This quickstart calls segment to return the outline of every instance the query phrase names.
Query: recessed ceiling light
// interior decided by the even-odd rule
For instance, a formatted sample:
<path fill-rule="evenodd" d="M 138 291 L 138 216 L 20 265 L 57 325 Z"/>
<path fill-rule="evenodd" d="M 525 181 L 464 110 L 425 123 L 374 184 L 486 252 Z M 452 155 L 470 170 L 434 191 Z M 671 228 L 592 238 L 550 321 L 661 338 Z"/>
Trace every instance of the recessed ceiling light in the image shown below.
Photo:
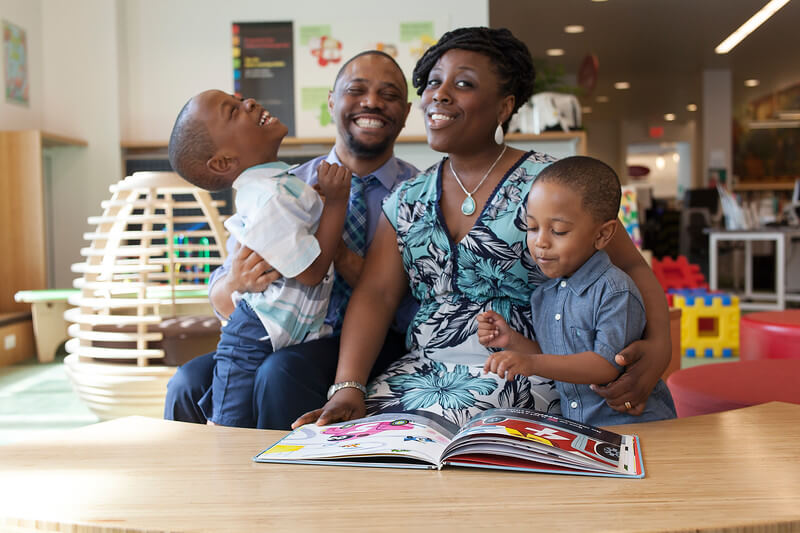
<path fill-rule="evenodd" d="M 620 82 L 615 82 L 614 84 L 614 88 L 620 90 L 625 90 L 630 88 L 630 83 L 628 82 L 622 81 Z"/>
<path fill-rule="evenodd" d="M 673 153 L 672 158 L 673 162 L 678 163 L 680 162 L 680 155 L 676 152 L 677 153 Z"/>
<path fill-rule="evenodd" d="M 564 54 L 564 50 L 559 48 L 552 48 L 546 50 L 546 54 L 549 56 L 563 56 Z"/>
<path fill-rule="evenodd" d="M 592 112 L 592 108 L 589 106 L 583 106 L 581 109 L 582 113 L 584 114 L 588 114 Z M 603 1 L 605 0 L 601 0 Z"/>
<path fill-rule="evenodd" d="M 665 160 L 662 156 L 658 156 L 656 160 L 656 166 L 659 170 L 663 170 L 665 167 Z"/>
<path fill-rule="evenodd" d="M 606 96 L 598 96 L 597 95 L 596 100 L 598 103 L 605 103 L 609 101 L 609 98 Z"/>
<path fill-rule="evenodd" d="M 668 113 L 664 115 L 664 119 L 667 121 L 673 121 L 676 119 L 676 115 L 673 113 Z"/>
<path fill-rule="evenodd" d="M 696 104 L 692 103 L 691 103 L 686 106 L 687 111 L 693 112 L 697 111 L 698 107 Z"/>
<path fill-rule="evenodd" d="M 580 25 L 568 25 L 563 28 L 566 33 L 575 34 L 584 32 L 584 26 Z"/>
<path fill-rule="evenodd" d="M 731 50 L 781 8 L 790 0 L 770 0 L 768 3 L 718 45 L 715 49 L 716 54 L 726 54 Z"/>
<path fill-rule="evenodd" d="M 744 81 L 744 85 L 747 87 L 755 87 L 759 85 L 760 81 L 757 79 L 748 79 Z"/>

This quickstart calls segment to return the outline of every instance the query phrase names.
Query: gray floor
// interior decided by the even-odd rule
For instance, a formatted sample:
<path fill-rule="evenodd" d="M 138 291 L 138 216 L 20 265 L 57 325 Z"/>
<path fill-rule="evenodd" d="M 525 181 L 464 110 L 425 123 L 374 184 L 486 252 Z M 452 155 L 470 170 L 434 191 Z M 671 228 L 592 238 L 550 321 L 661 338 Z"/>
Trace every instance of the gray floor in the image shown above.
<path fill-rule="evenodd" d="M 84 405 L 73 390 L 64 370 L 63 359 L 65 355 L 61 354 L 52 363 L 40 364 L 34 357 L 20 363 L 0 368 L 0 445 L 45 436 L 47 432 L 78 427 L 98 422 L 98 418 Z"/>

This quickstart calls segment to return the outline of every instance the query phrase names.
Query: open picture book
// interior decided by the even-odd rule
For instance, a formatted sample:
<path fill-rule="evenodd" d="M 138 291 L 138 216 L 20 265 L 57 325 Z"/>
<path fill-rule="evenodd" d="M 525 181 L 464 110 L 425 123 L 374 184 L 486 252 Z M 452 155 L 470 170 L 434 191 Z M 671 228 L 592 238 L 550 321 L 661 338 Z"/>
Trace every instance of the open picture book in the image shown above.
<path fill-rule="evenodd" d="M 621 435 L 554 415 L 527 409 L 501 408 L 488 410 L 471 418 L 460 428 L 440 417 L 426 413 L 387 413 L 327 426 L 304 425 L 252 458 L 257 462 L 438 469 L 447 466 L 459 466 L 550 473 L 641 478 L 645 476 L 639 439 L 634 435 Z"/>

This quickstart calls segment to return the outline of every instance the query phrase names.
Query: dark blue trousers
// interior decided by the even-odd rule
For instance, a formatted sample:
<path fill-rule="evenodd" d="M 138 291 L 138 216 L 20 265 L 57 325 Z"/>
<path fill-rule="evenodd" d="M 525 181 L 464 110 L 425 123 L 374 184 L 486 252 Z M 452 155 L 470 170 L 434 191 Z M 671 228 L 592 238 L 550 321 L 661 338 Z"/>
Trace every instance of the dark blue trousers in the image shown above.
<path fill-rule="evenodd" d="M 253 406 L 257 429 L 290 429 L 291 423 L 304 413 L 321 407 L 325 404 L 328 387 L 334 382 L 339 348 L 339 337 L 335 336 L 283 348 L 271 354 L 257 369 L 254 383 Z M 206 417 L 197 403 L 211 386 L 215 364 L 213 352 L 195 358 L 179 367 L 167 386 L 164 419 L 206 424 Z M 384 371 L 391 363 L 406 353 L 404 335 L 390 331 L 373 368 L 370 379 Z"/>

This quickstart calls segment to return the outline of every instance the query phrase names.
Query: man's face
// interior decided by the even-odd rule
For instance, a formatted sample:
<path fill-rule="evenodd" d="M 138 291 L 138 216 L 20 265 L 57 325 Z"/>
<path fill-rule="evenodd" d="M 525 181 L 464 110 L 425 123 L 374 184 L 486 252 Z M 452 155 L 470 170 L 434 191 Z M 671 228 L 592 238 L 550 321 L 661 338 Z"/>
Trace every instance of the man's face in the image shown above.
<path fill-rule="evenodd" d="M 241 100 L 229 94 L 216 90 L 210 90 L 200 94 L 193 99 L 196 116 L 205 123 L 219 154 L 239 159 L 242 167 L 239 171 L 250 166 L 276 160 L 279 147 L 282 140 L 288 133 L 287 127 L 269 113 L 252 99 Z"/>
<path fill-rule="evenodd" d="M 407 100 L 407 86 L 403 74 L 391 60 L 376 54 L 366 54 L 350 62 L 342 73 L 329 96 L 329 109 L 337 128 L 337 135 L 344 141 L 346 146 L 355 156 L 365 158 L 376 157 L 392 151 L 394 142 L 404 125 L 411 106 Z"/>

